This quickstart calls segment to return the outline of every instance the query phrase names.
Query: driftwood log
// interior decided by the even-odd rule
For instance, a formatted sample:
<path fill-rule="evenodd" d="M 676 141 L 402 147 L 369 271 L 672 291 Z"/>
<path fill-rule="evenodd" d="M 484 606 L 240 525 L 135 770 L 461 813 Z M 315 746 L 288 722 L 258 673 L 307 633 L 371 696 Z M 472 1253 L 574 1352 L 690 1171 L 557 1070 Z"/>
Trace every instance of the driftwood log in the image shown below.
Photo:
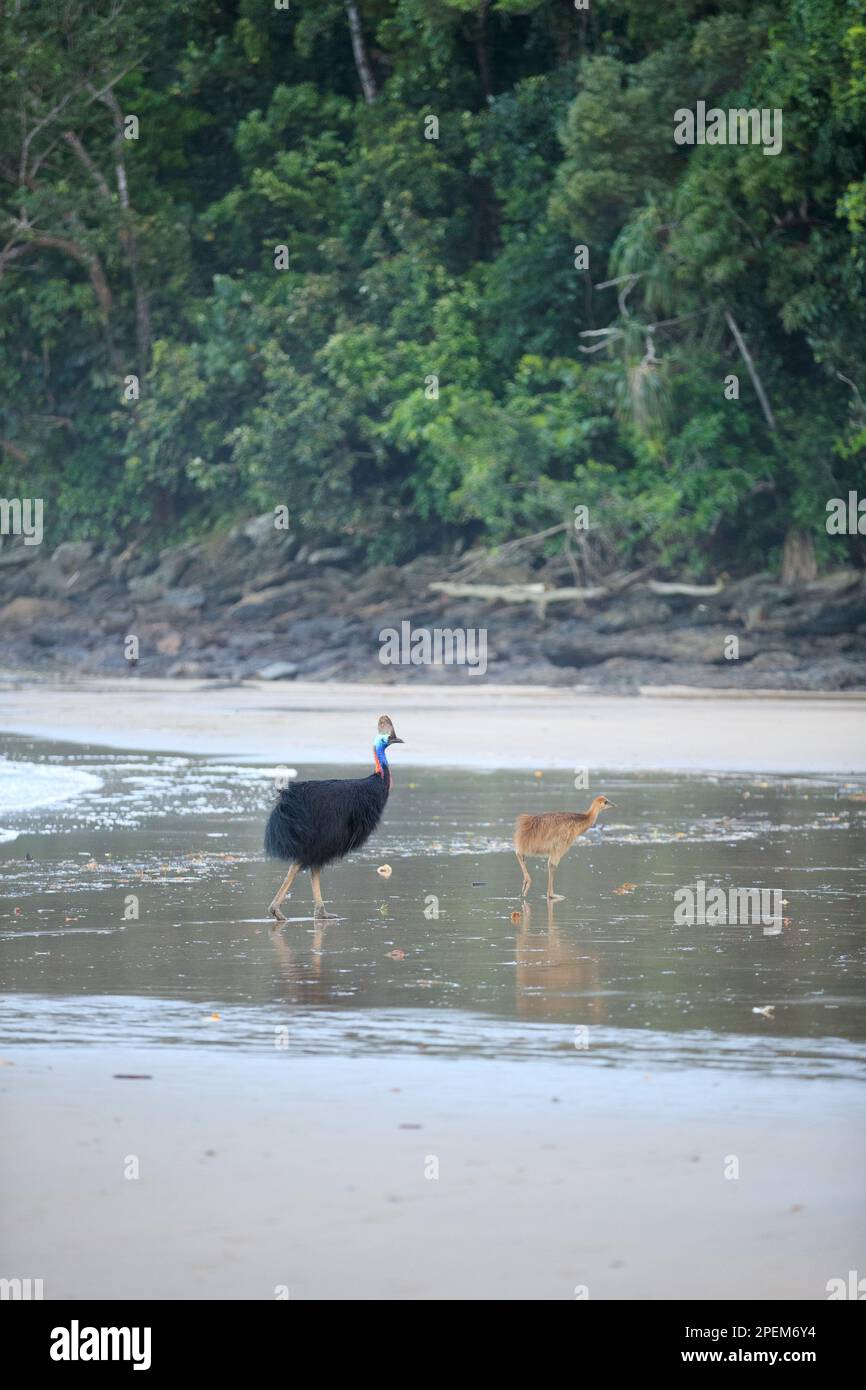
<path fill-rule="evenodd" d="M 722 592 L 724 586 L 721 581 L 711 585 L 705 585 L 650 580 L 630 585 L 626 582 L 586 587 L 563 587 L 549 588 L 541 583 L 507 584 L 503 585 L 466 583 L 457 581 L 434 581 L 427 586 L 430 590 L 454 598 L 463 598 L 514 604 L 533 604 L 542 616 L 549 605 L 567 602 L 578 603 L 612 597 L 623 592 L 626 587 L 642 588 L 661 596 L 711 597 Z"/>

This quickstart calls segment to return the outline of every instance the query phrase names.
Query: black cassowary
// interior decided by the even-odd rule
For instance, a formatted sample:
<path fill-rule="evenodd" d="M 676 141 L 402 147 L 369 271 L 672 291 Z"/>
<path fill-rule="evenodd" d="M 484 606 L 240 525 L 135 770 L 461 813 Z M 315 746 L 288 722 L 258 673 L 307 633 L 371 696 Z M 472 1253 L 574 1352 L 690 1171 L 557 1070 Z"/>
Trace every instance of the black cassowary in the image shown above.
<path fill-rule="evenodd" d="M 401 743 L 388 716 L 381 716 L 378 722 L 378 736 L 374 748 L 375 772 L 368 777 L 357 779 L 332 779 L 294 783 L 281 791 L 267 822 L 264 847 L 267 856 L 291 862 L 288 873 L 269 907 L 269 913 L 277 921 L 286 921 L 280 905 L 300 870 L 310 869 L 316 915 L 326 915 L 321 892 L 320 872 L 323 867 L 362 846 L 377 827 L 389 796 L 392 779 L 385 750 L 392 744 Z"/>

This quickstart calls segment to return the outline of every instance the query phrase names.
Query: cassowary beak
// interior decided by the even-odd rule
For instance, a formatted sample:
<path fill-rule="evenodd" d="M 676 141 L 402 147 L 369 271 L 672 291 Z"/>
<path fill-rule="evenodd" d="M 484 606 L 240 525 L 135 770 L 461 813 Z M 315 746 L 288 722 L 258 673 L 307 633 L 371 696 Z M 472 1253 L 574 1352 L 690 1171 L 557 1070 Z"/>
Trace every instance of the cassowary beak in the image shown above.
<path fill-rule="evenodd" d="M 405 741 L 395 735 L 391 735 L 389 739 L 389 744 L 400 743 L 401 745 Z"/>

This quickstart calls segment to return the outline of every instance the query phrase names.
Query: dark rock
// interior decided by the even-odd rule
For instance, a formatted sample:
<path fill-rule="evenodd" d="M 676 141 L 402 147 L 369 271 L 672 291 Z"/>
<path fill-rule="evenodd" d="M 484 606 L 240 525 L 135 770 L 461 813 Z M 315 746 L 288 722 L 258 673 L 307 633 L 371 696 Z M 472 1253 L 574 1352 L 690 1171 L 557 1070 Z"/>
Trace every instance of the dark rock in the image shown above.
<path fill-rule="evenodd" d="M 36 546 L 21 544 L 9 546 L 9 538 L 0 538 L 0 568 L 7 569 L 21 566 L 39 557 L 40 547 Z"/>
<path fill-rule="evenodd" d="M 69 575 L 78 570 L 90 560 L 94 552 L 94 547 L 90 542 L 81 541 L 77 542 L 64 542 L 57 546 L 51 556 L 50 563 L 65 575 Z"/>
<path fill-rule="evenodd" d="M 200 608 L 204 606 L 206 599 L 204 591 L 201 587 L 193 586 L 193 587 L 169 589 L 164 593 L 162 601 L 168 608 L 180 611 L 188 611 Z"/>
<path fill-rule="evenodd" d="M 178 582 L 194 561 L 198 547 L 188 546 L 173 550 L 163 551 L 160 556 L 160 562 L 154 575 L 163 588 L 168 589 L 178 587 Z"/>
<path fill-rule="evenodd" d="M 300 597 L 305 585 L 286 584 L 260 590 L 246 594 L 229 608 L 227 617 L 246 623 L 266 621 L 290 609 Z"/>
<path fill-rule="evenodd" d="M 771 672 L 796 670 L 801 668 L 803 664 L 802 658 L 789 651 L 781 650 L 764 650 L 757 653 L 753 658 L 750 664 L 751 671 Z"/>
<path fill-rule="evenodd" d="M 866 600 L 861 599 L 856 601 L 822 606 L 817 610 L 800 610 L 794 620 L 787 623 L 785 630 L 793 634 L 828 634 L 849 632 L 860 624 L 866 621 Z"/>
<path fill-rule="evenodd" d="M 804 586 L 806 594 L 825 594 L 836 595 L 850 590 L 855 587 L 863 587 L 863 576 L 858 570 L 844 569 L 832 573 L 810 582 Z"/>
<path fill-rule="evenodd" d="M 598 615 L 595 624 L 596 630 L 600 632 L 619 632 L 631 628 L 644 628 L 666 623 L 670 620 L 672 613 L 671 605 L 660 598 L 629 596 L 617 602 L 613 602 Z"/>
<path fill-rule="evenodd" d="M 148 601 L 162 598 L 166 587 L 159 574 L 158 569 L 147 575 L 135 575 L 130 578 L 127 585 L 128 592 L 133 599 L 140 601 Z"/>
<path fill-rule="evenodd" d="M 857 570 L 843 571 L 794 588 L 764 573 L 730 583 L 716 596 L 656 595 L 638 586 L 600 602 L 551 604 L 541 616 L 536 608 L 433 594 L 427 586 L 448 571 L 441 556 L 422 556 L 405 565 L 375 565 L 357 575 L 335 567 L 351 553 L 334 545 L 297 547 L 267 514 L 204 543 L 168 548 L 155 557 L 138 545 L 95 552 L 89 542 L 67 544 L 47 560 L 35 548 L 6 543 L 0 550 L 4 608 L 0 612 L 0 654 L 13 667 L 23 644 L 31 668 L 75 673 L 128 671 L 122 640 L 129 633 L 141 637 L 140 673 L 191 678 L 331 679 L 394 683 L 495 682 L 631 691 L 654 686 L 692 686 L 713 689 L 843 690 L 866 687 L 866 580 Z M 381 665 L 379 632 L 405 623 L 412 629 L 478 629 L 487 632 L 488 673 L 470 677 L 468 668 Z M 555 556 L 543 568 L 525 561 L 478 572 L 479 580 L 529 579 L 569 585 L 571 579 Z M 726 638 L 738 637 L 738 660 L 725 659 Z"/>

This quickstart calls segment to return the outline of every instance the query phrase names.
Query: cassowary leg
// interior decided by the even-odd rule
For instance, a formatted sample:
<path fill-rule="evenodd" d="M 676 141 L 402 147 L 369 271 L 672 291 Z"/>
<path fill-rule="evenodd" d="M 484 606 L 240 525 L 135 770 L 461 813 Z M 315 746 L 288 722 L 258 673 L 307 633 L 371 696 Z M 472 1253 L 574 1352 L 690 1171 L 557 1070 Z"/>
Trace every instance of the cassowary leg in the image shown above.
<path fill-rule="evenodd" d="M 329 917 L 334 915 L 327 912 L 325 906 L 321 890 L 321 878 L 319 870 L 311 870 L 311 877 L 314 901 L 314 911 L 316 916 L 320 916 Z"/>
<path fill-rule="evenodd" d="M 547 897 L 549 901 L 559 901 L 563 900 L 563 895 L 554 894 L 554 873 L 559 861 L 558 859 L 554 860 L 552 857 L 548 859 L 548 884 Z"/>
<path fill-rule="evenodd" d="M 525 897 L 531 885 L 532 881 L 530 876 L 523 856 L 517 851 L 515 851 L 517 857 L 523 874 L 522 896 Z"/>
<path fill-rule="evenodd" d="M 279 922 L 287 920 L 279 908 L 281 903 L 290 890 L 295 878 L 300 870 L 300 863 L 294 862 L 291 866 L 283 882 L 268 909 L 269 915 Z"/>

